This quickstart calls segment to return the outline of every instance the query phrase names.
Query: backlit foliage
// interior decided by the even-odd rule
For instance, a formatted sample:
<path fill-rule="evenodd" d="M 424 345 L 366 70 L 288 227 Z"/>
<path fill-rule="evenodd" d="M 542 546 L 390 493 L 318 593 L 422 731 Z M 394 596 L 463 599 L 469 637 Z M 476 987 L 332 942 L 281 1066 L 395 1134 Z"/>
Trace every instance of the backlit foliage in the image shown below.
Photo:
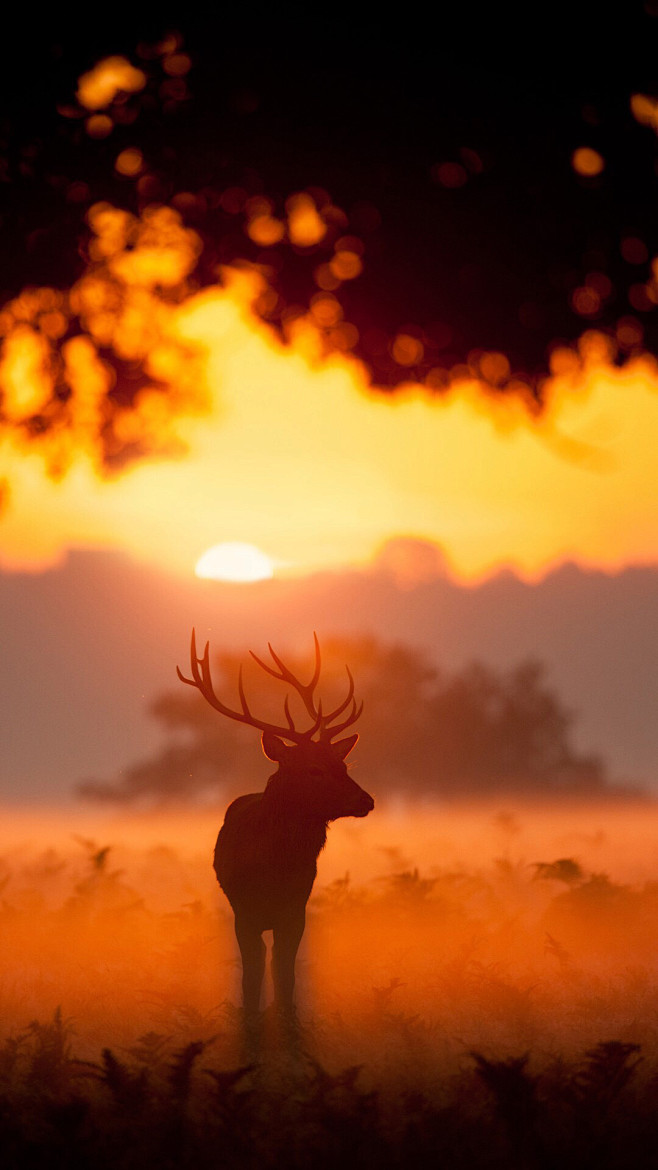
<path fill-rule="evenodd" d="M 3 222 L 23 224 L 6 287 L 18 290 L 0 313 L 0 460 L 2 467 L 3 566 L 13 569 L 54 564 L 71 546 L 119 546 L 177 572 L 188 572 L 202 551 L 221 536 L 257 544 L 294 571 L 367 562 L 390 535 L 407 533 L 443 542 L 457 571 L 471 579 L 505 562 L 534 575 L 568 555 L 609 568 L 656 558 L 652 517 L 656 365 L 646 352 L 656 300 L 651 241 L 640 223 L 621 226 L 611 256 L 588 248 L 574 268 L 542 272 L 539 279 L 572 326 L 541 341 L 542 369 L 529 371 L 505 346 L 507 333 L 478 337 L 483 268 L 459 260 L 467 239 L 458 233 L 449 248 L 451 277 L 429 265 L 418 235 L 402 267 L 418 267 L 418 286 L 438 296 L 437 308 L 415 321 L 412 300 L 392 319 L 389 298 L 400 293 L 395 253 L 409 226 L 431 239 L 450 205 L 505 180 L 475 143 L 438 147 L 422 178 L 426 226 L 403 223 L 409 191 L 390 220 L 400 175 L 374 182 L 389 213 L 338 180 L 323 186 L 301 167 L 276 178 L 248 164 L 249 136 L 239 138 L 261 98 L 247 86 L 225 95 L 229 107 L 213 141 L 197 136 L 216 114 L 194 105 L 195 56 L 177 31 L 124 54 L 84 63 L 57 107 L 56 132 L 36 142 L 16 142 L 0 158 L 8 209 Z M 616 172 L 613 156 L 598 175 L 574 171 L 569 160 L 599 141 L 589 130 L 563 146 L 561 180 L 587 201 Z M 542 309 L 533 296 L 513 308 L 522 331 L 542 335 Z M 454 300 L 466 296 L 468 326 L 453 321 Z M 152 516 L 157 507 L 177 527 L 175 540 Z M 518 190 L 519 207 L 535 206 Z"/>
<path fill-rule="evenodd" d="M 84 455 L 100 470 L 123 463 L 129 455 L 177 451 L 178 445 L 173 424 L 181 412 L 198 410 L 206 405 L 201 368 L 193 346 L 173 337 L 172 321 L 178 304 L 188 293 L 187 280 L 201 245 L 193 231 L 184 227 L 177 212 L 165 207 L 146 209 L 140 218 L 101 202 L 91 207 L 87 216 L 91 236 L 88 244 L 89 268 L 67 294 L 48 288 L 28 290 L 2 309 L 0 323 L 5 339 L 0 368 L 0 421 L 11 425 L 16 439 L 43 455 L 52 476 L 62 475 L 74 460 Z"/>
<path fill-rule="evenodd" d="M 156 42 L 136 45 L 135 61 L 117 54 L 103 58 L 79 76 L 75 97 L 59 105 L 61 132 L 75 144 L 84 132 L 99 152 L 87 158 L 96 176 L 106 172 L 103 183 L 82 174 L 69 180 L 47 170 L 40 176 L 44 185 L 63 186 L 71 253 L 81 253 L 78 277 L 71 285 L 26 287 L 0 311 L 0 331 L 5 338 L 0 373 L 0 431 L 14 436 L 24 451 L 43 455 L 50 474 L 60 477 L 77 457 L 90 459 L 99 473 L 106 474 L 147 455 L 175 454 L 183 448 L 176 421 L 209 406 L 193 344 L 184 344 L 175 331 L 173 306 L 189 299 L 199 287 L 222 287 L 227 268 L 247 268 L 259 275 L 262 286 L 250 309 L 295 348 L 311 331 L 321 354 L 359 354 L 364 384 L 381 389 L 409 380 L 435 394 L 466 380 L 478 381 L 488 392 L 517 394 L 533 412 L 543 399 L 542 380 L 521 371 L 503 352 L 475 347 L 461 357 L 447 322 L 403 323 L 387 333 L 376 324 L 377 305 L 368 307 L 372 321 L 355 319 L 348 291 L 379 249 L 380 210 L 368 202 L 356 203 L 348 212 L 318 185 L 270 197 L 256 172 L 239 180 L 186 186 L 161 140 L 161 120 L 187 107 L 192 94 L 189 78 L 195 64 L 175 30 Z M 636 356 L 643 351 L 643 318 L 656 304 L 653 276 L 642 270 L 629 290 L 630 311 L 620 310 L 613 326 L 606 326 L 610 359 Z M 605 271 L 570 277 L 564 300 L 586 322 L 596 321 L 620 297 Z M 477 150 L 462 145 L 457 159 L 445 159 L 429 169 L 436 186 L 456 192 L 479 178 L 486 168 Z M 573 171 L 585 180 L 595 180 L 605 168 L 605 158 L 593 147 L 584 144 L 572 152 Z M 653 127 L 655 99 L 637 93 L 630 102 L 634 117 Z M 245 90 L 235 94 L 236 107 L 247 112 L 258 107 L 258 97 Z M 36 178 L 35 148 L 24 147 L 24 173 Z M 534 330 L 537 308 L 527 303 L 519 307 L 520 319 Z M 71 229 L 71 207 L 79 209 L 77 230 Z M 642 269 L 650 259 L 642 240 Z M 107 199 L 91 194 L 106 187 Z"/>

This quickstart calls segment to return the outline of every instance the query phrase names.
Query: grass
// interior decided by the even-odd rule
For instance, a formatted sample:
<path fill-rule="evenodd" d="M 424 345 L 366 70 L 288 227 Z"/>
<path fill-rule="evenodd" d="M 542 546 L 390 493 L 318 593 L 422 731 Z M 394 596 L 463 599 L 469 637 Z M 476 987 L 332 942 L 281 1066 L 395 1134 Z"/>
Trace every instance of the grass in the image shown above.
<path fill-rule="evenodd" d="M 464 851 L 459 863 L 427 865 L 426 843 L 408 833 L 372 855 L 383 871 L 356 881 L 340 870 L 340 842 L 334 871 L 317 882 L 298 966 L 299 1031 L 285 1044 L 266 1012 L 262 1045 L 245 1052 L 237 999 L 239 972 L 229 912 L 215 888 L 206 857 L 175 845 L 109 846 L 84 838 L 0 856 L 2 953 L 0 963 L 0 1163 L 4 1168 L 173 1166 L 298 1167 L 443 1165 L 458 1168 L 653 1167 L 658 1163 L 658 1005 L 656 1001 L 658 884 L 644 862 L 633 879 L 626 854 L 619 854 L 619 874 L 596 869 L 598 831 L 571 856 L 558 852 L 566 836 L 556 830 L 554 853 L 534 850 L 523 816 L 502 854 Z"/>

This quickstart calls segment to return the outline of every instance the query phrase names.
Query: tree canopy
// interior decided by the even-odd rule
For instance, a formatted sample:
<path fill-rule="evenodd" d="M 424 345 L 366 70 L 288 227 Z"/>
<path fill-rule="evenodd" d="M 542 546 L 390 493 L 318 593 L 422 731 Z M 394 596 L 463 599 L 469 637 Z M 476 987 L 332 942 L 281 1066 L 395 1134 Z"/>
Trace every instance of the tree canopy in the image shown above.
<path fill-rule="evenodd" d="M 375 793 L 433 797 L 509 794 L 592 794 L 606 789 L 602 760 L 579 753 L 572 743 L 573 717 L 547 683 L 542 663 L 528 660 L 503 673 L 477 661 L 455 673 L 442 672 L 418 649 L 364 638 L 336 640 L 323 646 L 323 670 L 320 688 L 328 703 L 339 700 L 346 683 L 344 664 L 348 663 L 355 677 L 357 696 L 365 702 L 358 728 L 361 738 L 353 758 L 360 776 Z M 89 780 L 78 786 L 81 793 L 94 799 L 122 802 L 208 798 L 214 794 L 229 797 L 264 785 L 267 765 L 260 755 L 258 731 L 217 714 L 196 692 L 182 688 L 159 695 L 151 705 L 152 714 L 164 730 L 165 742 L 159 754 L 130 766 L 114 781 Z M 252 664 L 244 682 L 251 708 L 267 719 L 283 722 L 282 705 L 286 689 Z M 213 664 L 215 690 L 229 706 L 238 707 L 236 696 L 239 656 L 222 653 Z M 283 655 L 303 679 L 309 672 L 309 664 Z"/>

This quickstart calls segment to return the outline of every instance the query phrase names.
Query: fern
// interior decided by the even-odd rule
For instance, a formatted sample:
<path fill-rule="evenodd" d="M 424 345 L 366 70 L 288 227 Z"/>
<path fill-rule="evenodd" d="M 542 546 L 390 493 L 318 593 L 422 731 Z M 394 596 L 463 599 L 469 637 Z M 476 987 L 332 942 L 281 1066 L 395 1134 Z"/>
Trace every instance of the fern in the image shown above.
<path fill-rule="evenodd" d="M 175 1053 L 169 1069 L 168 1081 L 172 1097 L 182 1103 L 187 1101 L 190 1093 L 192 1069 L 196 1061 L 206 1048 L 209 1042 L 195 1041 L 187 1045 L 177 1053 Z"/>
<path fill-rule="evenodd" d="M 573 1077 L 573 1088 L 577 1101 L 582 1105 L 598 1109 L 609 1107 L 620 1095 L 635 1075 L 637 1069 L 643 1058 L 639 1054 L 642 1048 L 638 1044 L 615 1041 L 606 1041 L 598 1044 L 586 1053 L 584 1062 Z"/>
<path fill-rule="evenodd" d="M 102 1078 L 115 1101 L 121 1108 L 133 1113 L 139 1111 L 145 1102 L 147 1096 L 148 1078 L 146 1069 L 142 1069 L 136 1074 L 126 1065 L 122 1064 L 109 1048 L 104 1048 L 102 1052 Z"/>

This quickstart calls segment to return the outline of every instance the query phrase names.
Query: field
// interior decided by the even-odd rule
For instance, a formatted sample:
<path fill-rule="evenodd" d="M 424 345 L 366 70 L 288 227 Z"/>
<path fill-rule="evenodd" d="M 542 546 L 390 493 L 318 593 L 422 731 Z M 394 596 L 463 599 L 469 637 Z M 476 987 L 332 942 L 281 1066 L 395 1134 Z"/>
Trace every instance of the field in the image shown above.
<path fill-rule="evenodd" d="M 7 812 L 0 838 L 2 956 L 0 960 L 0 1159 L 4 1167 L 25 1166 L 284 1166 L 355 1164 L 392 1167 L 427 1161 L 458 1167 L 655 1166 L 658 1155 L 658 1001 L 655 993 L 658 971 L 658 807 L 631 802 L 582 806 L 389 806 L 362 820 L 333 825 L 312 899 L 298 966 L 299 1033 L 284 1044 L 266 1012 L 261 1049 L 245 1053 L 238 1009 L 239 967 L 229 911 L 215 883 L 209 861 L 220 816 L 217 811 L 112 819 L 80 814 Z"/>

